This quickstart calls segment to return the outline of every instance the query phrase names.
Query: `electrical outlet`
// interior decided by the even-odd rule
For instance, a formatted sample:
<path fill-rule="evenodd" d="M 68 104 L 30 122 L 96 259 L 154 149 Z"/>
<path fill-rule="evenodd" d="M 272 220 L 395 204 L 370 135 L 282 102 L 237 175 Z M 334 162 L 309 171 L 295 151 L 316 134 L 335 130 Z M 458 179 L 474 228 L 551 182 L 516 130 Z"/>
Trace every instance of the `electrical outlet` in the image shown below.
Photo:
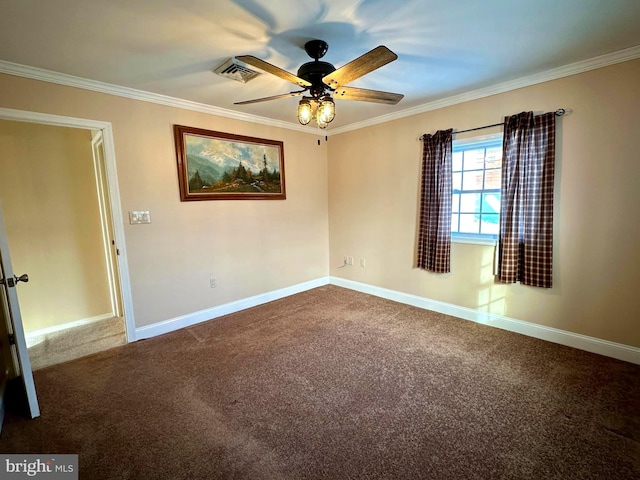
<path fill-rule="evenodd" d="M 360 267 L 366 267 L 366 260 L 365 258 L 361 258 L 360 261 Z"/>
<path fill-rule="evenodd" d="M 353 266 L 354 264 L 354 258 L 352 256 L 348 256 L 347 264 Z"/>
<path fill-rule="evenodd" d="M 211 277 L 210 280 L 210 287 L 213 288 L 217 288 L 217 278 L 213 277 Z"/>

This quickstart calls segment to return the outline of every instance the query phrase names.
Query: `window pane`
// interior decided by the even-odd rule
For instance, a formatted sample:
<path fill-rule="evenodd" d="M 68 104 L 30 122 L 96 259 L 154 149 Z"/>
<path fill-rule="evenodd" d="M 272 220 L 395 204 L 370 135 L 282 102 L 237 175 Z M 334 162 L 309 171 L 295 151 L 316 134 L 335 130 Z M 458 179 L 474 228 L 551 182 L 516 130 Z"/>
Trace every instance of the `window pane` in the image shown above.
<path fill-rule="evenodd" d="M 456 152 L 452 154 L 452 170 L 455 171 L 461 171 L 462 169 L 462 162 L 463 152 L 459 151 L 461 152 Z"/>
<path fill-rule="evenodd" d="M 457 214 L 452 214 L 452 218 L 451 229 L 452 232 L 458 232 L 458 227 L 459 215 Z"/>
<path fill-rule="evenodd" d="M 452 188 L 454 192 L 456 191 L 460 191 L 462 188 L 462 174 L 460 173 L 453 173 L 452 176 Z"/>
<path fill-rule="evenodd" d="M 480 212 L 480 201 L 481 193 L 465 193 L 460 195 L 461 201 L 460 207 L 460 211 L 469 213 Z"/>
<path fill-rule="evenodd" d="M 480 169 L 484 169 L 484 161 L 485 149 L 478 149 L 474 150 L 470 150 L 464 151 L 464 170 Z"/>
<path fill-rule="evenodd" d="M 480 223 L 479 219 L 479 215 L 475 214 L 460 214 L 460 228 L 459 232 L 462 233 L 475 233 L 475 234 L 479 233 L 479 227 Z"/>
<path fill-rule="evenodd" d="M 483 195 L 482 212 L 485 213 L 496 213 L 496 214 L 500 213 L 500 193 L 488 193 Z"/>
<path fill-rule="evenodd" d="M 492 148 L 487 148 L 486 153 L 486 168 L 501 168 L 502 162 L 502 147 L 494 147 Z"/>
<path fill-rule="evenodd" d="M 483 171 L 481 170 L 479 171 L 463 172 L 463 190 L 482 190 L 483 186 Z"/>
<path fill-rule="evenodd" d="M 480 228 L 480 233 L 485 234 L 493 234 L 497 235 L 499 232 L 499 215 L 495 214 L 490 214 L 488 215 L 482 215 L 482 219 Z"/>
<path fill-rule="evenodd" d="M 486 170 L 485 175 L 485 189 L 501 189 L 501 169 L 492 169 L 490 170 Z"/>
<path fill-rule="evenodd" d="M 465 234 L 476 235 L 495 238 L 499 232 L 499 225 L 501 201 L 502 151 L 502 140 L 498 138 L 479 137 L 458 145 L 454 142 L 455 153 L 453 153 L 452 204 L 451 230 L 453 235 L 459 237 Z"/>

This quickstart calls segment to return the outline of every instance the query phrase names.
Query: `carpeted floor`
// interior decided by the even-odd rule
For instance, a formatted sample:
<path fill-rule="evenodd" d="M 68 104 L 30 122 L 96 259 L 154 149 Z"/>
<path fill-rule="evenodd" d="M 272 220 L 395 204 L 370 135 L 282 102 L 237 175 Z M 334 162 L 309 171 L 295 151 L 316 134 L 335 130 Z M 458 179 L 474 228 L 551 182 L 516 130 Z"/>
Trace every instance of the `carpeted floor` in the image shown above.
<path fill-rule="evenodd" d="M 123 317 L 112 317 L 87 324 L 40 336 L 31 336 L 28 340 L 28 352 L 32 368 L 34 370 L 80 358 L 95 353 L 126 344 L 126 335 Z"/>
<path fill-rule="evenodd" d="M 1 453 L 79 453 L 81 479 L 625 479 L 640 478 L 640 366 L 580 351 L 336 287 L 326 286 L 149 340 L 138 342 L 34 372 L 43 416 L 31 421 L 8 414 L 0 443 Z"/>

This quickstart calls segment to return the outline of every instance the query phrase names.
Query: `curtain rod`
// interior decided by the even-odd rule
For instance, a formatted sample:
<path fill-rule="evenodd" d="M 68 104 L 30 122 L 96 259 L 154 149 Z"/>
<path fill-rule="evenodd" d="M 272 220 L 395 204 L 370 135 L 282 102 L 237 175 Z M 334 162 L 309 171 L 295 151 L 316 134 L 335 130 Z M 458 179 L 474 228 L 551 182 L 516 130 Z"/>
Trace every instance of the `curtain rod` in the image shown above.
<path fill-rule="evenodd" d="M 498 123 L 474 128 L 458 131 L 452 132 L 453 135 L 461 133 L 463 133 L 484 129 L 498 126 L 502 126 L 504 125 L 503 121 L 502 123 Z M 554 112 L 556 116 L 563 116 L 566 112 L 567 111 L 563 108 L 559 108 L 561 109 L 558 109 Z M 425 135 L 424 134 L 419 137 L 419 140 L 424 140 Z"/>

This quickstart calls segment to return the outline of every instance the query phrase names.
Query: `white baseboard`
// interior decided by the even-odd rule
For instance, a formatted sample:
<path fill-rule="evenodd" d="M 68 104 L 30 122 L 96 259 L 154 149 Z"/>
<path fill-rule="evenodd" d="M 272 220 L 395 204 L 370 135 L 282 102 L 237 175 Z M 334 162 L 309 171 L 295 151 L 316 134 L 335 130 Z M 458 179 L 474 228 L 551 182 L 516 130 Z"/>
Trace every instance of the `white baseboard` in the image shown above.
<path fill-rule="evenodd" d="M 193 313 L 170 319 L 150 325 L 136 328 L 136 340 L 150 338 L 177 330 L 226 315 L 276 300 L 308 290 L 329 284 L 329 277 L 323 277 L 318 279 L 262 294 Z"/>
<path fill-rule="evenodd" d="M 421 308 L 430 310 L 521 334 L 625 361 L 636 364 L 640 364 L 640 348 L 617 343 L 528 322 L 455 305 L 401 292 L 336 277 L 330 277 L 331 284 Z"/>
<path fill-rule="evenodd" d="M 330 284 L 448 315 L 548 341 L 640 365 L 640 348 L 630 346 L 549 327 L 477 310 L 371 285 L 335 277 L 323 277 L 318 279 L 277 290 L 174 318 L 136 329 L 136 339 L 150 338 L 210 320 L 325 285 Z"/>
<path fill-rule="evenodd" d="M 30 340 L 50 334 L 76 327 L 86 325 L 114 317 L 113 313 L 108 313 L 88 318 L 70 322 L 29 332 L 25 332 L 25 337 L 28 345 L 30 345 Z"/>

